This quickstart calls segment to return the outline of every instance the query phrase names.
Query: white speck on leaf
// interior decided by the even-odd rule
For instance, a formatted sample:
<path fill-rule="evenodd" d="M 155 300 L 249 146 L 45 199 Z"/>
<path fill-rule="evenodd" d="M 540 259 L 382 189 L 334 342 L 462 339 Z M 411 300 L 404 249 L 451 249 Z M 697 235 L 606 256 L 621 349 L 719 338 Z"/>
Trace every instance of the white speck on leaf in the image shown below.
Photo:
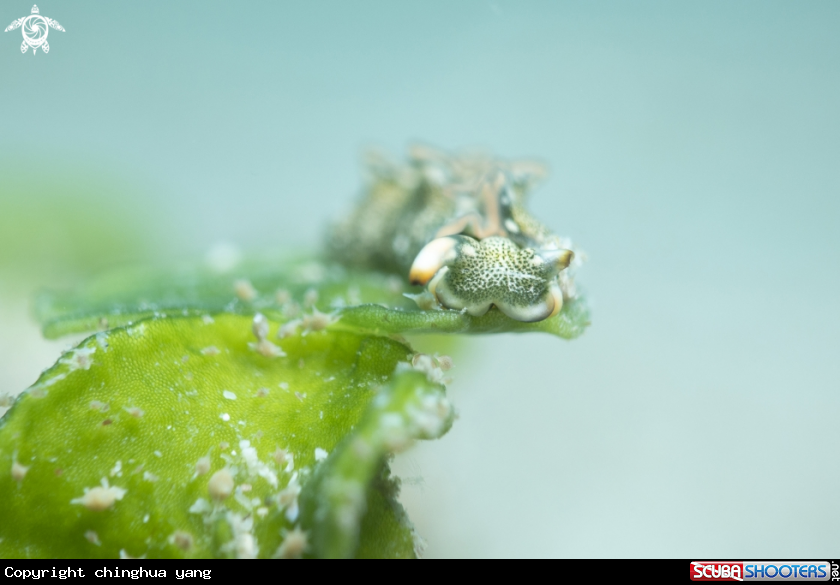
<path fill-rule="evenodd" d="M 252 331 L 255 337 L 259 340 L 264 340 L 268 336 L 269 328 L 269 323 L 267 318 L 262 313 L 256 313 L 253 319 L 252 326 Z"/>
<path fill-rule="evenodd" d="M 233 534 L 233 539 L 228 543 L 222 546 L 222 550 L 235 552 L 236 558 L 241 559 L 252 559 L 256 558 L 258 551 L 257 540 L 251 532 L 253 528 L 253 517 L 249 515 L 243 518 L 241 515 L 231 512 L 227 512 L 226 518 Z"/>
<path fill-rule="evenodd" d="M 212 506 L 206 499 L 202 498 L 198 498 L 194 504 L 190 507 L 188 511 L 195 514 L 206 514 L 212 512 Z"/>
<path fill-rule="evenodd" d="M 169 543 L 174 545 L 180 549 L 188 552 L 193 547 L 194 541 L 193 535 L 183 530 L 178 530 L 171 535 L 168 539 Z"/>
<path fill-rule="evenodd" d="M 246 302 L 251 302 L 257 297 L 258 293 L 249 280 L 243 279 L 234 282 L 234 292 L 239 299 Z"/>
<path fill-rule="evenodd" d="M 282 508 L 286 509 L 286 517 L 290 522 L 294 522 L 297 518 L 299 513 L 298 502 L 298 497 L 301 491 L 301 487 L 297 479 L 297 472 L 295 472 L 289 482 L 286 488 L 279 493 L 278 498 L 278 505 Z"/>
<path fill-rule="evenodd" d="M 109 486 L 107 478 L 102 478 L 102 485 L 92 488 L 84 488 L 84 495 L 80 498 L 76 498 L 70 501 L 71 504 L 79 504 L 93 511 L 102 511 L 112 507 L 116 501 L 121 500 L 127 492 L 127 490 L 114 486 Z"/>
<path fill-rule="evenodd" d="M 322 313 L 315 308 L 313 308 L 311 314 L 306 315 L 305 314 L 301 320 L 301 324 L 305 331 L 306 332 L 313 331 L 320 331 L 339 320 L 338 317 L 331 314 Z"/>
<path fill-rule="evenodd" d="M 69 365 L 70 371 L 81 370 L 88 370 L 94 362 L 92 356 L 96 351 L 96 347 L 83 347 L 73 351 L 70 356 L 61 359 L 60 362 Z"/>
<path fill-rule="evenodd" d="M 266 357 L 285 357 L 287 354 L 279 347 L 266 339 L 262 339 L 257 342 L 249 342 L 248 347 L 252 350 Z"/>
<path fill-rule="evenodd" d="M 302 530 L 298 527 L 294 527 L 291 531 L 287 532 L 283 541 L 272 558 L 281 559 L 293 559 L 300 558 L 303 553 L 308 549 L 308 538 L 307 533 Z"/>
<path fill-rule="evenodd" d="M 278 485 L 278 480 L 276 474 L 263 462 L 258 459 L 258 455 L 256 449 L 250 445 L 250 441 L 246 440 L 241 440 L 239 444 L 241 451 L 241 455 L 246 464 L 249 473 L 266 479 L 272 487 L 276 488 Z"/>
<path fill-rule="evenodd" d="M 11 476 L 13 480 L 19 483 L 24 479 L 30 467 L 22 465 L 16 461 L 13 461 L 11 468 Z"/>
<path fill-rule="evenodd" d="M 103 351 L 107 351 L 109 347 L 107 340 L 108 334 L 104 332 L 96 333 L 96 340 L 99 346 Z"/>
<path fill-rule="evenodd" d="M 302 319 L 295 319 L 287 322 L 280 326 L 277 333 L 277 338 L 282 339 L 290 337 L 296 334 L 298 329 L 302 323 Z"/>
<path fill-rule="evenodd" d="M 289 454 L 285 449 L 277 448 L 273 454 L 273 457 L 277 464 L 281 467 L 286 464 Z"/>
<path fill-rule="evenodd" d="M 140 418 L 146 413 L 138 407 L 123 407 L 124 410 L 134 418 Z"/>
<path fill-rule="evenodd" d="M 229 470 L 225 468 L 213 474 L 208 483 L 208 490 L 212 499 L 221 502 L 230 496 L 234 489 L 234 480 Z"/>
<path fill-rule="evenodd" d="M 206 474 L 210 471 L 211 467 L 211 462 L 209 456 L 204 456 L 198 460 L 195 466 L 195 470 L 196 476 L 201 476 Z"/>

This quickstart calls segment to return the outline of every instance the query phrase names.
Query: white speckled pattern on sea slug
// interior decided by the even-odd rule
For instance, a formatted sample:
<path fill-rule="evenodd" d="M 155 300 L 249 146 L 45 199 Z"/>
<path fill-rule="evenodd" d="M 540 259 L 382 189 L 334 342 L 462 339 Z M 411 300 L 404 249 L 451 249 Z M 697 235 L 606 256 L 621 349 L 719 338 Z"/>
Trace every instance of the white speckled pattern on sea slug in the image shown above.
<path fill-rule="evenodd" d="M 510 317 L 523 321 L 535 321 L 544 319 L 559 311 L 562 306 L 562 297 L 555 278 L 559 271 L 566 267 L 570 258 L 570 254 L 541 255 L 529 248 L 521 249 L 506 238 L 492 237 L 479 241 L 463 236 L 458 236 L 453 257 L 440 269 L 429 283 L 429 291 L 446 307 L 465 311 L 474 316 L 485 314 L 493 304 Z"/>

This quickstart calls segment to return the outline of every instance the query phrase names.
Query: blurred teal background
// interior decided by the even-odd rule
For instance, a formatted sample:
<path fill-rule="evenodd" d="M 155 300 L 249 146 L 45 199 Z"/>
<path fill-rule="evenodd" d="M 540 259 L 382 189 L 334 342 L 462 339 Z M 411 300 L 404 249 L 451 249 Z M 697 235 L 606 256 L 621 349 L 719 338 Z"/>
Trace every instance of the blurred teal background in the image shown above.
<path fill-rule="evenodd" d="M 43 342 L 26 306 L 38 286 L 66 284 L 120 263 L 198 258 L 219 241 L 250 249 L 317 246 L 327 221 L 351 206 L 360 185 L 358 155 L 370 145 L 401 154 L 410 141 L 421 140 L 449 149 L 480 147 L 506 157 L 534 156 L 550 164 L 554 174 L 531 201 L 535 214 L 589 253 L 578 279 L 593 303 L 593 326 L 571 344 L 540 336 L 476 338 L 456 365 L 451 394 L 461 417 L 444 441 L 421 445 L 397 460 L 406 505 L 432 556 L 689 557 L 835 557 L 840 543 L 840 314 L 838 269 L 840 202 L 840 4 L 833 2 L 563 2 L 555 1 L 109 2 L 45 0 L 38 8 L 67 29 L 49 32 L 50 52 L 20 55 L 20 30 L 0 34 L 0 390 L 22 391 L 68 342 Z M 0 7 L 0 27 L 30 13 L 31 3 L 7 0 Z"/>

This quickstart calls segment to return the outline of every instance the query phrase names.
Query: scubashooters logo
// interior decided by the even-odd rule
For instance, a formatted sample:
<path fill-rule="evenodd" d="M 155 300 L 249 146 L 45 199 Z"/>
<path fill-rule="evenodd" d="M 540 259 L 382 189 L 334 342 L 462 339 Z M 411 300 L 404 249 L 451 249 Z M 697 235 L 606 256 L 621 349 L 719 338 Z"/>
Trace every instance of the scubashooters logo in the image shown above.
<path fill-rule="evenodd" d="M 6 28 L 4 32 L 8 32 L 20 28 L 22 29 L 23 41 L 20 48 L 22 53 L 26 53 L 29 48 L 32 48 L 33 56 L 39 47 L 44 53 L 48 53 L 50 49 L 47 39 L 50 28 L 63 32 L 66 30 L 55 20 L 40 15 L 38 5 L 34 5 L 29 16 L 18 19 L 14 21 Z"/>
<path fill-rule="evenodd" d="M 840 580 L 837 563 L 830 563 L 826 561 L 723 561 L 713 562 L 692 562 L 690 568 L 690 577 L 692 581 L 798 581 L 836 581 Z"/>

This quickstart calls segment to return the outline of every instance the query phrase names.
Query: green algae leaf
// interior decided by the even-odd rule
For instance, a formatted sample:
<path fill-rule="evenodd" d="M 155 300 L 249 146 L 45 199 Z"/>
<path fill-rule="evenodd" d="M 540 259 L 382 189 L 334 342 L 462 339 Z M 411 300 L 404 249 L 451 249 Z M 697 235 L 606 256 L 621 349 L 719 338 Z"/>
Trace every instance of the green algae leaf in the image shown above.
<path fill-rule="evenodd" d="M 0 421 L 0 557 L 64 558 L 177 557 L 414 556 L 412 529 L 395 499 L 396 485 L 389 477 L 386 456 L 414 439 L 439 437 L 451 423 L 451 412 L 440 385 L 426 379 L 435 376 L 416 372 L 404 362 L 417 358 L 406 345 L 390 338 L 343 330 L 309 331 L 269 342 L 280 323 L 231 313 L 200 317 L 154 318 L 91 336 L 49 368 Z"/>
<path fill-rule="evenodd" d="M 341 313 L 341 325 L 384 334 L 419 333 L 461 333 L 465 334 L 523 332 L 544 332 L 568 339 L 579 337 L 589 324 L 589 312 L 584 300 L 578 299 L 566 303 L 560 313 L 554 317 L 537 322 L 522 322 L 514 320 L 494 308 L 480 318 L 454 310 L 411 311 L 391 309 L 371 304 L 345 308 Z"/>
<path fill-rule="evenodd" d="M 408 307 L 415 304 L 401 295 L 406 291 L 397 277 L 373 273 L 351 272 L 340 266 L 310 258 L 283 257 L 246 261 L 234 269 L 221 271 L 206 267 L 165 270 L 145 268 L 131 268 L 106 273 L 75 290 L 42 293 L 36 301 L 35 312 L 46 337 L 55 338 L 71 333 L 101 330 L 127 324 L 149 317 L 198 315 L 222 312 L 252 315 L 255 311 L 274 312 L 279 319 L 289 319 L 299 316 L 303 311 L 316 307 L 322 311 L 334 311 L 343 307 L 365 303 L 384 303 L 389 306 Z"/>
<path fill-rule="evenodd" d="M 408 364 L 400 364 L 391 383 L 380 391 L 353 434 L 347 437 L 338 448 L 316 472 L 300 496 L 304 522 L 312 527 L 313 545 L 319 556 L 327 558 L 347 558 L 358 548 L 360 519 L 370 503 L 366 503 L 366 488 L 380 471 L 382 458 L 391 453 L 403 450 L 415 439 L 436 439 L 448 431 L 454 418 L 454 411 L 445 396 L 443 387 L 429 380 L 426 374 L 412 370 Z M 371 532 L 363 549 L 367 556 L 386 547 L 393 546 L 393 542 L 376 538 L 375 532 Z M 396 485 L 386 476 L 381 478 L 379 483 L 386 493 L 396 491 Z M 399 555 L 399 546 L 393 552 Z"/>
<path fill-rule="evenodd" d="M 524 323 L 511 319 L 494 308 L 480 318 L 450 310 L 420 310 L 417 303 L 405 297 L 403 293 L 420 293 L 421 288 L 408 286 L 398 276 L 352 271 L 335 264 L 310 258 L 253 261 L 228 272 L 220 273 L 209 269 L 172 272 L 129 270 L 108 274 L 73 292 L 41 294 L 35 309 L 46 337 L 53 338 L 70 333 L 90 331 L 128 324 L 149 317 L 197 315 L 222 312 L 251 315 L 258 310 L 280 321 L 289 322 L 312 314 L 312 309 L 331 314 L 336 328 L 371 332 L 376 334 L 545 332 L 567 339 L 578 337 L 589 324 L 589 313 L 583 298 L 568 302 L 557 316 L 535 323 Z"/>

